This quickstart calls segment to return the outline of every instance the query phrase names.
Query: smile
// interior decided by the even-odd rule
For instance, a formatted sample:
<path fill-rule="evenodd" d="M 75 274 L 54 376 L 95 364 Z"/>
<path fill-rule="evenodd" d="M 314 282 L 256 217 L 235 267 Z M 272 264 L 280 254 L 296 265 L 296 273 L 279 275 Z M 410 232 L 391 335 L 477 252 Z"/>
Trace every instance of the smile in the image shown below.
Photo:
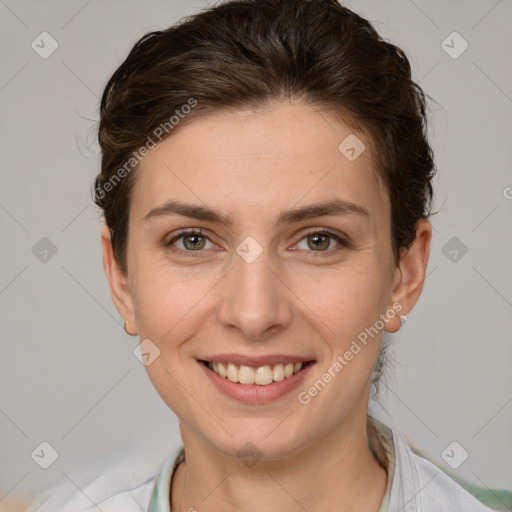
<path fill-rule="evenodd" d="M 228 362 L 230 358 L 226 357 L 216 361 L 197 360 L 208 381 L 223 394 L 239 402 L 258 404 L 270 403 L 288 394 L 293 390 L 296 389 L 315 365 L 317 361 L 311 360 L 307 361 L 281 362 L 277 359 L 266 364 L 262 361 L 257 363 L 245 360 L 238 363 Z"/>
<path fill-rule="evenodd" d="M 292 376 L 300 372 L 307 362 L 285 363 L 279 363 L 272 366 L 268 365 L 259 366 L 258 368 L 244 365 L 239 365 L 229 362 L 216 362 L 202 361 L 206 366 L 214 372 L 224 378 L 234 383 L 239 383 L 245 385 L 254 385 L 265 386 L 275 382 L 279 382 Z"/>

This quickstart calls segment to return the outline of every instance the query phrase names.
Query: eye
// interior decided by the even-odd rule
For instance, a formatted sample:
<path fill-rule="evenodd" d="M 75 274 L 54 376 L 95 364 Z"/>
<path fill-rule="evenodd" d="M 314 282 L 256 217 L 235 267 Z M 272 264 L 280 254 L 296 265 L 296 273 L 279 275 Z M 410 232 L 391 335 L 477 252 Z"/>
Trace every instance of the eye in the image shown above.
<path fill-rule="evenodd" d="M 209 239 L 201 230 L 190 230 L 186 231 L 183 231 L 166 243 L 165 245 L 175 252 L 180 254 L 184 254 L 194 256 L 191 252 L 200 252 L 203 248 L 210 248 L 206 246 L 208 242 L 213 246 L 212 242 Z M 173 248 L 173 247 L 179 240 L 181 244 L 181 247 Z"/>
<path fill-rule="evenodd" d="M 192 256 L 198 256 L 202 250 L 215 247 L 206 234 L 200 229 L 182 231 L 164 245 L 179 255 Z M 309 232 L 302 236 L 297 245 L 300 249 L 317 253 L 327 253 L 325 256 L 331 255 L 336 249 L 330 250 L 333 240 L 340 246 L 349 247 L 349 242 L 339 235 L 328 230 L 324 229 Z M 306 247 L 299 247 L 303 240 L 306 241 Z M 324 254 L 316 254 L 319 256 L 324 256 Z M 210 247 L 206 246 L 209 242 Z"/>
<path fill-rule="evenodd" d="M 305 250 L 311 250 L 312 252 L 321 253 L 328 252 L 328 256 L 334 251 L 328 250 L 333 240 L 337 242 L 340 246 L 348 247 L 348 242 L 340 236 L 327 230 L 312 231 L 303 236 L 299 241 L 298 247 Z M 305 239 L 307 247 L 300 247 L 300 243 Z"/>

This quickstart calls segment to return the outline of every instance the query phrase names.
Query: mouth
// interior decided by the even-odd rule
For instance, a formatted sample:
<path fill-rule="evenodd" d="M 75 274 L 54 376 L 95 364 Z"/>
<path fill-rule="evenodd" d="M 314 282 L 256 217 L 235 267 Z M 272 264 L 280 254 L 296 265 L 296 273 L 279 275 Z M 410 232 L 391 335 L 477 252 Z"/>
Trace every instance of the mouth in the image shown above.
<path fill-rule="evenodd" d="M 233 357 L 231 360 L 227 358 L 217 359 L 216 361 L 199 359 L 197 361 L 200 367 L 210 382 L 221 392 L 229 397 L 238 401 L 253 404 L 269 403 L 288 394 L 300 384 L 315 365 L 316 360 L 302 360 L 282 357 L 281 362 L 276 358 L 266 361 L 270 364 L 263 364 L 262 360 L 257 362 L 243 358 Z M 232 359 L 238 359 L 237 363 Z"/>
<path fill-rule="evenodd" d="M 248 386 L 254 385 L 265 386 L 288 379 L 300 372 L 309 365 L 314 364 L 315 361 L 298 361 L 294 363 L 290 362 L 286 363 L 284 362 L 271 365 L 267 364 L 256 367 L 245 365 L 240 365 L 230 362 L 216 362 L 200 360 L 204 365 L 219 376 L 228 380 L 233 383 L 237 383 Z"/>

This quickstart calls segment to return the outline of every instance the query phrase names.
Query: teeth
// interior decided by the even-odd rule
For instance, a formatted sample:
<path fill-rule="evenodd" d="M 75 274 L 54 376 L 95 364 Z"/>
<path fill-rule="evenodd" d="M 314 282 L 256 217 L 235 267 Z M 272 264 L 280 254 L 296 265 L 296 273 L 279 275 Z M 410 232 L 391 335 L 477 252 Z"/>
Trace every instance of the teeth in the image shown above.
<path fill-rule="evenodd" d="M 258 385 L 267 385 L 273 382 L 273 373 L 269 365 L 262 366 L 264 367 L 259 367 L 256 371 L 255 376 L 254 383 Z"/>
<path fill-rule="evenodd" d="M 239 376 L 238 381 L 243 384 L 253 384 L 255 380 L 255 373 L 253 369 L 253 368 L 246 366 L 240 366 Z"/>
<path fill-rule="evenodd" d="M 223 363 L 218 363 L 218 370 L 216 371 L 213 366 L 211 369 L 220 375 L 220 376 L 225 377 L 227 376 L 227 370 Z"/>
<path fill-rule="evenodd" d="M 245 365 L 238 366 L 232 363 L 228 363 L 214 362 L 216 363 L 207 362 L 207 366 L 216 373 L 234 383 L 240 383 L 246 385 L 267 385 L 273 382 L 278 382 L 299 372 L 304 367 L 302 362 L 286 364 L 282 363 L 276 364 L 273 368 L 267 364 L 256 369 Z"/>
<path fill-rule="evenodd" d="M 239 372 L 239 368 L 233 364 L 232 363 L 228 363 L 227 368 L 227 377 L 230 381 L 235 383 L 238 382 Z"/>
<path fill-rule="evenodd" d="M 277 382 L 283 380 L 285 377 L 284 368 L 283 364 L 278 364 L 274 366 L 273 373 L 273 380 Z"/>

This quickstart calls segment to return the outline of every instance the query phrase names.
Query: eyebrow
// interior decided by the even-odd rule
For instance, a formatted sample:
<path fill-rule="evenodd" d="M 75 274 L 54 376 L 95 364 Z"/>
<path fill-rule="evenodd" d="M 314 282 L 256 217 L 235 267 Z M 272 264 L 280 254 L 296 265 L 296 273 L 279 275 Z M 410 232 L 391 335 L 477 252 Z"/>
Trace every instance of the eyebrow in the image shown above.
<path fill-rule="evenodd" d="M 351 214 L 358 214 L 369 218 L 369 214 L 368 210 L 361 206 L 345 200 L 337 199 L 313 204 L 303 207 L 283 211 L 279 214 L 276 225 L 289 224 L 303 220 L 324 216 L 341 216 Z M 144 222 L 157 217 L 178 215 L 188 217 L 199 220 L 223 224 L 227 226 L 231 226 L 235 223 L 233 217 L 205 206 L 184 203 L 179 201 L 171 200 L 149 211 L 142 219 Z"/>

